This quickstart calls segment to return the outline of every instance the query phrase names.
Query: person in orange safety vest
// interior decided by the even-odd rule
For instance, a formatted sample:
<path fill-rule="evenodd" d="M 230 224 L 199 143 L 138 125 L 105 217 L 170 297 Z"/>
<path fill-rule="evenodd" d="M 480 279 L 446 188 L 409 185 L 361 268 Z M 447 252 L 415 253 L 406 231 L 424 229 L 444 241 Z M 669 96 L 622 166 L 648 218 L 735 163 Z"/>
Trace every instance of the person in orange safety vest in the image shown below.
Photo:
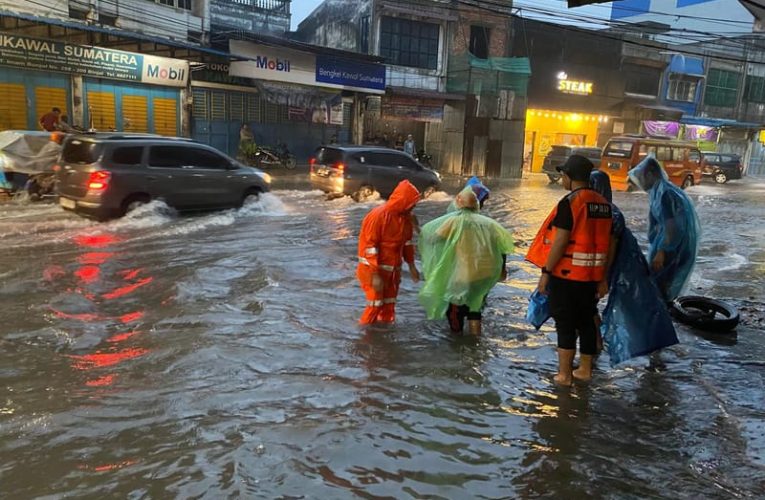
<path fill-rule="evenodd" d="M 587 158 L 574 154 L 557 170 L 563 174 L 563 185 L 570 193 L 562 199 L 544 222 L 527 253 L 526 259 L 542 269 L 538 287 L 539 294 L 549 294 L 549 312 L 555 321 L 558 338 L 559 369 L 554 381 L 562 385 L 571 385 L 573 378 L 586 381 L 592 377 L 592 357 L 597 354 L 597 334 L 595 320 L 598 298 L 607 292 L 606 269 L 611 238 L 612 218 L 611 204 L 601 195 L 589 187 L 589 180 L 593 165 Z M 573 370 L 577 337 L 580 343 L 580 365 L 577 370 Z"/>
<path fill-rule="evenodd" d="M 395 319 L 395 307 L 401 279 L 401 266 L 403 261 L 407 262 L 412 281 L 419 282 L 419 273 L 414 262 L 415 246 L 412 240 L 413 236 L 412 210 L 420 199 L 420 194 L 416 187 L 405 179 L 398 184 L 386 203 L 371 210 L 364 218 L 359 235 L 357 277 L 366 296 L 367 305 L 359 324 L 366 325 L 377 323 L 393 323 Z"/>

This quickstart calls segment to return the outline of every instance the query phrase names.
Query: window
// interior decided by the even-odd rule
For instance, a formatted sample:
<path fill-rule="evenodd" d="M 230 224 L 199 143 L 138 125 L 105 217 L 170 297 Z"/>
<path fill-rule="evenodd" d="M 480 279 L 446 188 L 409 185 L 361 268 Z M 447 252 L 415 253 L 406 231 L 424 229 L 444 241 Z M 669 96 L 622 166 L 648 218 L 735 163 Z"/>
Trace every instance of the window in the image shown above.
<path fill-rule="evenodd" d="M 68 163 L 88 164 L 96 162 L 100 158 L 104 145 L 88 141 L 72 140 L 65 144 L 63 152 L 63 160 Z"/>
<path fill-rule="evenodd" d="M 705 105 L 731 108 L 736 105 L 739 81 L 740 74 L 734 72 L 711 68 L 709 71 L 704 102 Z"/>
<path fill-rule="evenodd" d="M 685 149 L 679 148 L 673 148 L 671 157 L 672 161 L 683 161 L 684 159 L 684 155 Z"/>
<path fill-rule="evenodd" d="M 656 159 L 660 161 L 667 161 L 671 160 L 672 148 L 665 146 L 658 146 L 656 153 Z"/>
<path fill-rule="evenodd" d="M 747 101 L 757 103 L 765 103 L 765 77 L 748 76 L 746 82 L 745 96 Z"/>
<path fill-rule="evenodd" d="M 659 85 L 661 73 L 658 69 L 642 66 L 625 64 L 622 69 L 626 82 L 625 89 L 626 93 L 636 94 L 650 96 L 657 96 L 659 93 Z"/>
<path fill-rule="evenodd" d="M 229 167 L 230 163 L 226 158 L 219 154 L 205 149 L 197 148 L 187 148 L 186 156 L 190 165 L 204 169 L 225 169 Z"/>
<path fill-rule="evenodd" d="M 142 163 L 143 147 L 139 146 L 135 146 L 133 147 L 121 147 L 117 148 L 113 151 L 111 161 L 116 164 L 123 165 L 139 165 Z"/>
<path fill-rule="evenodd" d="M 440 26 L 437 24 L 414 21 L 406 19 L 384 16 L 381 21 L 380 36 L 380 56 L 386 58 L 388 63 L 398 65 L 435 70 L 438 66 L 438 58 Z"/>
<path fill-rule="evenodd" d="M 656 157 L 657 151 L 655 146 L 650 146 L 643 144 L 641 144 L 639 151 L 639 157 L 642 158 L 648 155 L 648 154 L 652 154 Z"/>
<path fill-rule="evenodd" d="M 166 168 L 180 168 L 191 164 L 186 161 L 186 156 L 187 148 L 179 146 L 155 146 L 150 148 L 149 165 L 153 167 Z"/>
<path fill-rule="evenodd" d="M 412 158 L 407 155 L 403 154 L 399 154 L 395 156 L 397 156 L 398 164 L 397 166 L 402 166 L 408 169 L 415 170 L 419 170 L 419 166 Z"/>
<path fill-rule="evenodd" d="M 669 85 L 667 93 L 667 99 L 675 101 L 690 102 L 694 102 L 698 83 L 698 79 L 693 79 L 675 74 L 671 74 L 669 80 Z"/>
<path fill-rule="evenodd" d="M 334 149 L 326 148 L 322 148 L 317 152 L 316 157 L 317 163 L 323 165 L 331 165 L 343 162 L 343 155 L 342 151 Z"/>
<path fill-rule="evenodd" d="M 481 59 L 487 59 L 489 54 L 489 28 L 481 26 L 471 26 L 469 51 L 474 57 Z"/>
<path fill-rule="evenodd" d="M 701 153 L 697 150 L 690 150 L 689 155 L 689 161 L 697 163 L 701 161 Z"/>
<path fill-rule="evenodd" d="M 153 0 L 159 4 L 182 9 L 187 10 L 192 10 L 192 0 Z"/>
<path fill-rule="evenodd" d="M 609 142 L 604 153 L 604 156 L 609 156 L 623 158 L 629 158 L 632 156 L 632 152 L 634 143 L 631 142 L 613 141 Z"/>

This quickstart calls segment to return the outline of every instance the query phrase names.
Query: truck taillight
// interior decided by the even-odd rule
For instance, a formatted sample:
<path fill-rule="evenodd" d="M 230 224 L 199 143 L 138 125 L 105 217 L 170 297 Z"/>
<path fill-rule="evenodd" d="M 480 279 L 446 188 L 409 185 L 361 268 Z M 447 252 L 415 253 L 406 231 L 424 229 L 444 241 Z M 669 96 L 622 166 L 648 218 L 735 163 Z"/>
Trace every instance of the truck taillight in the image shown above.
<path fill-rule="evenodd" d="M 310 172 L 313 173 L 316 162 L 316 158 L 312 157 L 309 160 Z"/>
<path fill-rule="evenodd" d="M 95 171 L 90 174 L 88 181 L 87 186 L 89 190 L 99 191 L 107 188 L 111 177 L 111 173 L 104 171 Z"/>

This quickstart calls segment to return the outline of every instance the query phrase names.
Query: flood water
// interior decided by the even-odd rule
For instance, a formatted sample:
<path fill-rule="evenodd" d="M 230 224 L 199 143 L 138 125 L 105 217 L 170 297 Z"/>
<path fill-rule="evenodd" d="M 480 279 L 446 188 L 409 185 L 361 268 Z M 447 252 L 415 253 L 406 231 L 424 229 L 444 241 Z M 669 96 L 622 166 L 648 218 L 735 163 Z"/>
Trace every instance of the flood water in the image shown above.
<path fill-rule="evenodd" d="M 99 225 L 48 205 L 0 205 L 0 496 L 4 498 L 350 498 L 742 498 L 765 497 L 765 184 L 747 180 L 723 186 L 706 185 L 690 189 L 704 227 L 701 254 L 692 282 L 692 293 L 726 299 L 742 309 L 742 324 L 734 337 L 701 335 L 679 326 L 680 343 L 652 363 L 644 357 L 612 369 L 602 358 L 593 383 L 559 390 L 550 379 L 556 368 L 555 335 L 550 323 L 537 333 L 524 322 L 527 299 L 539 275 L 517 255 L 510 259 L 510 278 L 492 292 L 485 315 L 484 337 L 477 341 L 451 338 L 443 322 L 426 322 L 416 299 L 416 286 L 405 279 L 399 299 L 398 323 L 392 330 L 364 332 L 356 324 L 365 303 L 354 277 L 356 237 L 362 216 L 379 201 L 356 204 L 347 200 L 326 201 L 316 190 L 277 190 L 242 210 L 182 218 L 156 203 L 121 220 Z M 514 232 L 522 252 L 563 190 L 538 179 L 493 187 L 489 213 Z M 616 199 L 636 235 L 645 235 L 647 203 L 645 194 L 617 194 Z M 439 192 L 416 210 L 423 223 L 443 213 L 450 198 Z"/>

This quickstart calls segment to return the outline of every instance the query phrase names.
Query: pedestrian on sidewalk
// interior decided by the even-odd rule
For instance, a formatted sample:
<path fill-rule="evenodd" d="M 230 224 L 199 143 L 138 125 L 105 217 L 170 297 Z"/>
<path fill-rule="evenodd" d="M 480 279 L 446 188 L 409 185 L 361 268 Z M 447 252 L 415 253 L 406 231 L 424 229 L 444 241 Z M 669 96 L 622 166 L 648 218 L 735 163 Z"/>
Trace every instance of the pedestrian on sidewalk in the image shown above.
<path fill-rule="evenodd" d="M 498 282 L 506 277 L 505 256 L 514 252 L 514 243 L 511 234 L 496 221 L 479 213 L 479 201 L 472 187 L 467 186 L 455 199 L 456 210 L 430 222 L 423 227 L 420 235 L 419 246 L 426 281 L 419 293 L 420 302 L 425 307 L 428 319 L 448 319 L 452 333 L 462 335 L 465 320 L 467 317 L 469 334 L 480 337 L 481 332 L 482 310 L 488 293 Z"/>
<path fill-rule="evenodd" d="M 597 353 L 596 326 L 594 316 L 598 299 L 598 285 L 605 277 L 607 258 L 611 240 L 612 218 L 611 204 L 601 195 L 590 188 L 590 175 L 594 165 L 586 158 L 579 155 L 572 155 L 558 170 L 562 175 L 563 186 L 571 192 L 562 198 L 544 222 L 526 255 L 526 260 L 541 268 L 542 273 L 538 285 L 538 293 L 549 294 L 550 313 L 555 320 L 558 339 L 559 370 L 554 379 L 560 385 L 571 385 L 574 379 L 591 380 L 593 358 Z M 580 364 L 577 370 L 573 370 L 577 339 L 580 345 Z"/>
<path fill-rule="evenodd" d="M 403 145 L 403 149 L 405 153 L 409 154 L 410 156 L 414 157 L 416 152 L 415 143 L 412 134 L 409 134 L 406 140 Z"/>
<path fill-rule="evenodd" d="M 665 302 L 671 302 L 679 296 L 687 284 L 695 264 L 698 252 L 698 243 L 700 232 L 700 223 L 692 202 L 685 192 L 670 182 L 666 173 L 654 156 L 649 156 L 629 172 L 630 180 L 649 194 L 649 249 L 648 260 L 651 265 L 652 274 Z"/>
<path fill-rule="evenodd" d="M 45 131 L 52 132 L 59 130 L 59 123 L 60 119 L 61 111 L 58 107 L 53 107 L 51 111 L 47 113 L 40 118 L 39 122 L 41 126 Z"/>
<path fill-rule="evenodd" d="M 371 210 L 364 218 L 359 235 L 357 277 L 366 296 L 367 306 L 360 320 L 360 324 L 389 323 L 395 322 L 395 307 L 401 279 L 401 265 L 405 261 L 408 266 L 411 278 L 415 283 L 419 281 L 419 273 L 415 265 L 415 250 L 413 235 L 412 211 L 420 199 L 420 194 L 416 187 L 405 179 L 399 183 L 386 203 Z"/>

